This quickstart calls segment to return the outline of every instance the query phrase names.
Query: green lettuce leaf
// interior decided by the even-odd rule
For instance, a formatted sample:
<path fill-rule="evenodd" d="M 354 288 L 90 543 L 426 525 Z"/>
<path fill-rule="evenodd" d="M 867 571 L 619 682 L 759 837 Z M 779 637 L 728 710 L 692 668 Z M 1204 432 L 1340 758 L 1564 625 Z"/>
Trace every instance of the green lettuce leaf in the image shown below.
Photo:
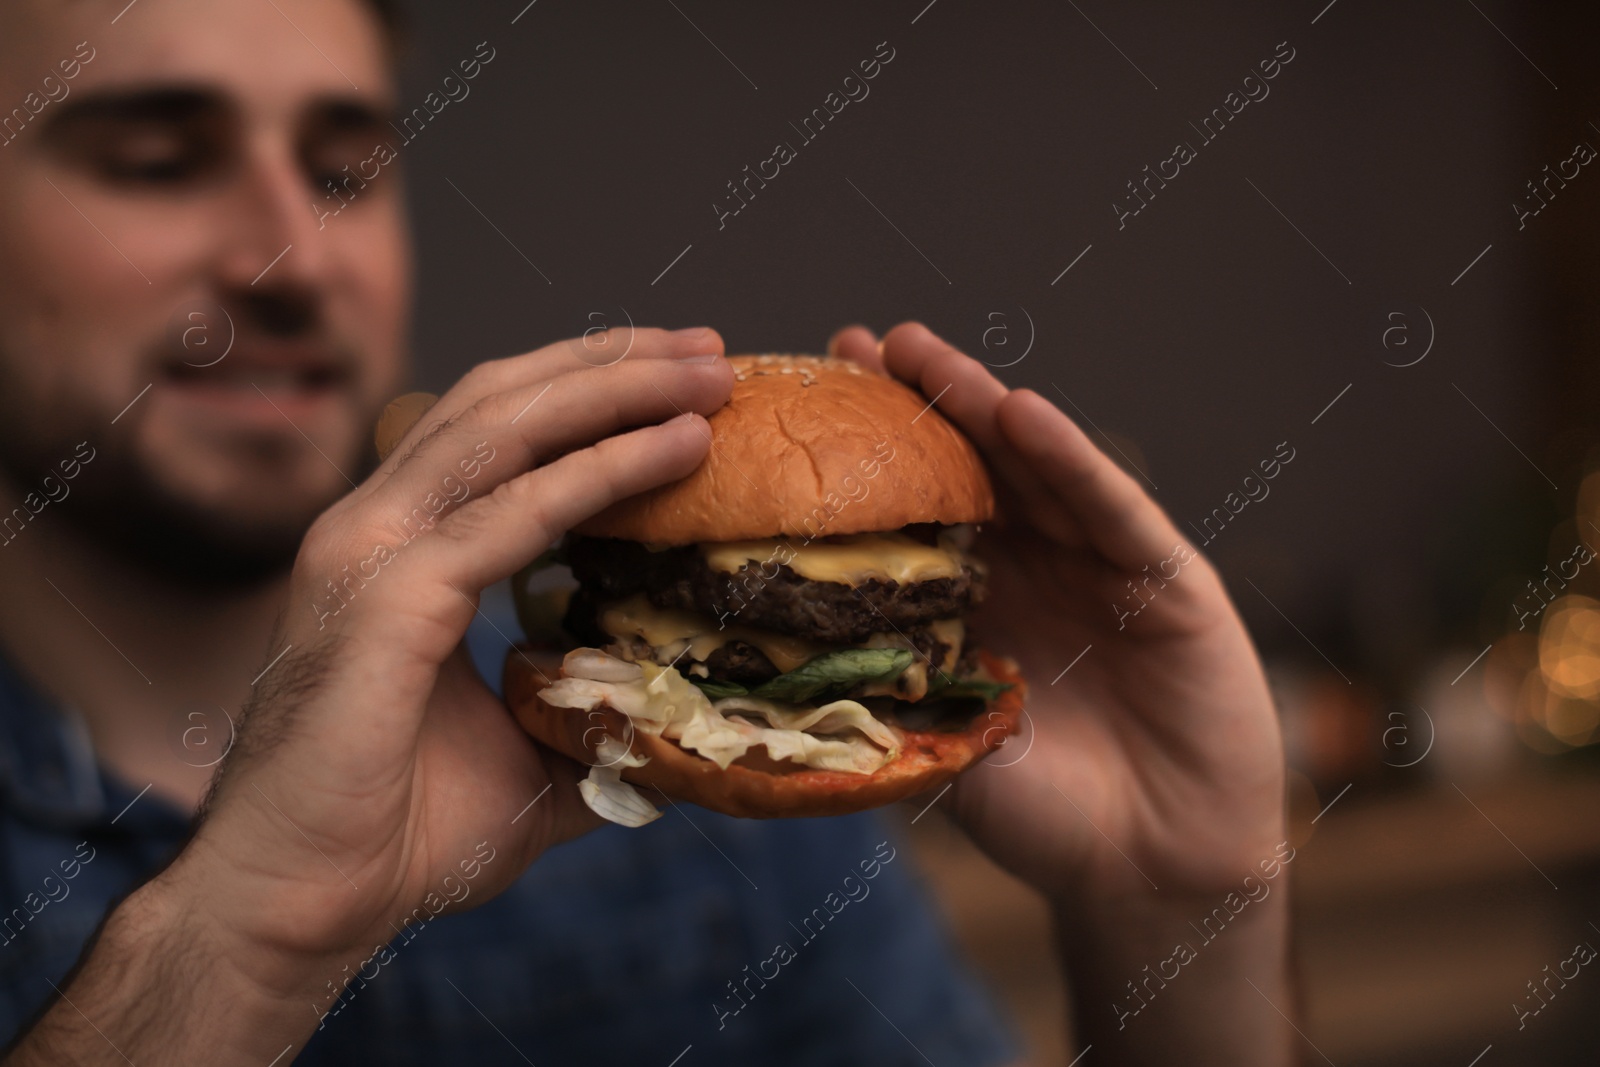
<path fill-rule="evenodd" d="M 824 702 L 839 698 L 861 684 L 894 679 L 913 662 L 914 653 L 903 649 L 847 649 L 818 655 L 796 669 L 751 688 L 732 682 L 689 676 L 689 680 L 700 688 L 712 700 L 733 696 L 748 696 L 794 704 Z"/>
<path fill-rule="evenodd" d="M 944 699 L 973 697 L 981 699 L 986 703 L 991 703 L 1008 690 L 1014 687 L 1012 683 L 995 682 L 973 677 L 969 678 L 951 678 L 943 676 L 932 681 L 925 699 Z"/>
<path fill-rule="evenodd" d="M 769 680 L 751 690 L 751 695 L 761 698 L 792 703 L 803 703 L 837 698 L 859 685 L 870 682 L 886 682 L 895 678 L 912 663 L 914 656 L 911 651 L 902 649 L 847 649 L 818 655 L 798 668 Z"/>

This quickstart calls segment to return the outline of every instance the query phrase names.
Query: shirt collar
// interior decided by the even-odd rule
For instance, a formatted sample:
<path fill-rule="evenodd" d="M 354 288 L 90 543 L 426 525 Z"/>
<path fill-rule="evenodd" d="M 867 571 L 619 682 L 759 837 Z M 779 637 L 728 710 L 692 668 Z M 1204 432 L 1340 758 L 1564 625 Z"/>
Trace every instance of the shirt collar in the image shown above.
<path fill-rule="evenodd" d="M 106 793 L 86 724 L 76 710 L 57 706 L 26 681 L 7 656 L 0 652 L 0 792 L 6 806 L 23 817 L 54 826 L 81 826 L 102 821 L 107 813 Z"/>

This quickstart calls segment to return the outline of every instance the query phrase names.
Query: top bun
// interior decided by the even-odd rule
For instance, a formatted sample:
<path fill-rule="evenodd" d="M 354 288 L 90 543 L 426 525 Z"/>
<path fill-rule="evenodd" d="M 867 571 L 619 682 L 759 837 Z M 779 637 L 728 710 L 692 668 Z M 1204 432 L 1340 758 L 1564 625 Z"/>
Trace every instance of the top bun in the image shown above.
<path fill-rule="evenodd" d="M 618 538 L 662 546 L 775 537 L 815 537 L 894 530 L 912 523 L 958 524 L 990 520 L 995 502 L 988 475 L 973 445 L 920 395 L 901 383 L 844 360 L 804 355 L 728 356 L 736 377 L 730 402 L 709 417 L 713 447 L 701 465 L 686 478 L 617 503 L 574 528 L 582 535 Z"/>

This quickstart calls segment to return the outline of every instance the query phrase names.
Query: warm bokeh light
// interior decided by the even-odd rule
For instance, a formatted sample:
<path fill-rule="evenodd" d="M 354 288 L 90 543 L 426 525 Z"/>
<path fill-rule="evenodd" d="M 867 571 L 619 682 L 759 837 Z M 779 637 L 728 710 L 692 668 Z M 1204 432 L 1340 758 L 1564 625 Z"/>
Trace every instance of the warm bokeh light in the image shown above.
<path fill-rule="evenodd" d="M 1585 596 L 1569 595 L 1557 599 L 1548 610 L 1541 629 L 1539 655 L 1540 669 L 1547 684 L 1553 692 L 1566 697 L 1591 699 L 1600 694 L 1600 602 Z"/>
<path fill-rule="evenodd" d="M 1493 644 L 1485 666 L 1484 683 L 1492 708 L 1514 721 L 1519 738 L 1533 751 L 1553 755 L 1600 742 L 1600 566 L 1593 546 L 1600 544 L 1600 470 L 1598 466 L 1583 475 L 1570 519 L 1557 525 L 1551 533 L 1548 565 L 1530 577 L 1506 575 L 1502 587 L 1519 589 L 1510 611 L 1523 626 L 1509 626 Z M 1486 604 L 1487 611 L 1497 610 L 1496 604 Z"/>
<path fill-rule="evenodd" d="M 1552 699 L 1546 706 L 1545 728 L 1555 737 L 1564 743 L 1576 747 L 1591 743 L 1595 738 L 1596 727 L 1600 725 L 1600 707 L 1593 702 L 1565 699 Z"/>

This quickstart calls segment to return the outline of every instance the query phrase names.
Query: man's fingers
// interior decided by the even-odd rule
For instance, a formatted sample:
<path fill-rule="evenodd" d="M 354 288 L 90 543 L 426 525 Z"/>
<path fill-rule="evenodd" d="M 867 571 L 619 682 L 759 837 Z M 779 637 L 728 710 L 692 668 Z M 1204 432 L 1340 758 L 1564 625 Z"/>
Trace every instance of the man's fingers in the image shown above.
<path fill-rule="evenodd" d="M 936 403 L 941 412 L 959 425 L 980 447 L 989 448 L 1002 444 L 993 416 L 995 405 L 1008 393 L 1008 388 L 980 363 L 956 349 L 920 323 L 907 323 L 896 327 L 886 334 L 882 345 L 883 363 L 894 376 L 915 386 Z"/>
<path fill-rule="evenodd" d="M 1039 527 L 1065 543 L 1074 545 L 1073 526 L 1094 549 L 1119 567 L 1135 570 L 1167 558 L 1183 539 L 1162 510 L 1126 472 L 1096 447 L 1071 419 L 1033 390 L 1010 391 L 979 362 L 959 352 L 919 323 L 906 323 L 888 332 L 882 347 L 886 366 L 896 376 L 914 383 L 983 449 L 990 463 Z"/>
<path fill-rule="evenodd" d="M 710 426 L 701 415 L 690 413 L 663 423 L 610 437 L 507 481 L 485 497 L 467 503 L 442 523 L 433 535 L 416 543 L 417 564 L 422 572 L 440 575 L 461 589 L 481 589 L 510 575 L 544 550 L 565 531 L 616 502 L 685 477 L 699 465 L 711 448 Z"/>
<path fill-rule="evenodd" d="M 1036 524 L 1072 545 L 1078 540 L 1071 535 L 1072 518 L 1064 513 L 1060 500 L 1034 469 L 1034 464 L 1023 458 L 1000 430 L 994 414 L 1010 390 L 979 362 L 957 350 L 920 323 L 905 323 L 890 330 L 879 347 L 887 371 L 921 391 L 982 450 L 991 469 L 1009 492 L 999 494 L 1019 502 Z"/>
<path fill-rule="evenodd" d="M 996 409 L 996 422 L 1005 439 L 1065 504 L 1083 530 L 1091 546 L 1116 565 L 1134 571 L 1168 557 L 1179 543 L 1188 544 L 1161 508 L 1129 474 L 1096 447 L 1080 428 L 1046 398 L 1026 388 L 1012 392 Z"/>
<path fill-rule="evenodd" d="M 960 352 L 920 322 L 904 322 L 887 331 L 878 347 L 886 369 L 897 378 L 919 385 L 927 384 L 930 365 L 945 356 Z M 974 366 L 987 375 L 986 370 L 974 360 Z M 996 386 L 1004 387 L 995 381 Z"/>
<path fill-rule="evenodd" d="M 477 364 L 429 408 L 426 418 L 417 419 L 399 438 L 384 461 L 362 487 L 361 493 L 369 492 L 388 478 L 420 440 L 490 395 L 550 381 L 563 374 L 620 366 L 627 362 L 670 359 L 724 353 L 724 344 L 717 331 L 702 326 L 675 331 L 632 327 L 622 329 L 590 332 L 527 353 Z"/>
<path fill-rule="evenodd" d="M 829 356 L 854 362 L 879 374 L 887 374 L 880 351 L 878 339 L 870 330 L 860 325 L 853 325 L 844 328 L 834 334 L 828 344 L 827 352 Z"/>
<path fill-rule="evenodd" d="M 662 422 L 688 412 L 708 414 L 728 401 L 734 376 L 726 360 L 715 356 L 713 362 L 693 363 L 646 360 L 581 371 L 485 397 L 414 447 L 382 486 L 369 495 L 351 515 L 363 525 L 381 526 L 410 521 L 429 526 L 470 498 L 481 498 L 502 484 L 561 453 L 580 448 L 619 431 Z"/>

